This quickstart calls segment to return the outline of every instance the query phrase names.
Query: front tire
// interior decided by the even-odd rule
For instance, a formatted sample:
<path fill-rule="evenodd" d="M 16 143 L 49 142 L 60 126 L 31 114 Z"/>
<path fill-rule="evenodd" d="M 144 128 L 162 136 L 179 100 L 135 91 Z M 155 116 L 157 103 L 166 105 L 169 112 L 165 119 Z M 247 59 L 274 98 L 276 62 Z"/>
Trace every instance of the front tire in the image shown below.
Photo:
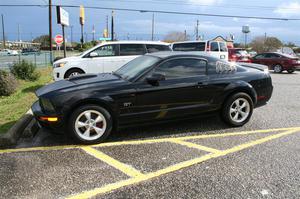
<path fill-rule="evenodd" d="M 237 127 L 242 126 L 247 123 L 250 119 L 252 115 L 253 111 L 253 102 L 251 98 L 248 94 L 244 93 L 236 93 L 228 98 L 223 105 L 222 113 L 222 117 L 225 122 L 231 126 Z"/>
<path fill-rule="evenodd" d="M 72 69 L 68 71 L 67 71 L 64 77 L 65 79 L 68 78 L 79 75 L 80 74 L 84 74 L 84 71 L 83 71 L 79 69 Z"/>
<path fill-rule="evenodd" d="M 283 70 L 283 68 L 280 64 L 276 64 L 273 68 L 274 72 L 277 73 L 281 73 Z"/>
<path fill-rule="evenodd" d="M 113 122 L 111 114 L 105 109 L 99 106 L 95 105 L 85 105 L 76 109 L 71 115 L 68 125 L 68 130 L 73 138 L 75 138 L 77 142 L 84 144 L 90 144 L 99 143 L 105 140 L 112 130 Z"/>

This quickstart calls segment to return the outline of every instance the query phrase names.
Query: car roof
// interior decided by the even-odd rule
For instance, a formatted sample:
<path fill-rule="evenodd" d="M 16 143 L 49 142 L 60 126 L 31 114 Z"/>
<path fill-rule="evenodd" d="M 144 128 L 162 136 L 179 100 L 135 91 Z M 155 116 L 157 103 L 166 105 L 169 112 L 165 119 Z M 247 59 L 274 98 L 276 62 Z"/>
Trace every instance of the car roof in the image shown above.
<path fill-rule="evenodd" d="M 170 45 L 169 43 L 158 41 L 146 41 L 130 40 L 124 40 L 119 41 L 112 41 L 104 42 L 98 45 L 109 44 L 147 44 L 162 45 Z"/>
<path fill-rule="evenodd" d="M 169 58 L 183 56 L 181 57 L 186 57 L 190 56 L 195 57 L 199 57 L 207 59 L 213 59 L 218 60 L 217 58 L 213 57 L 207 53 L 205 52 L 189 52 L 171 51 L 159 51 L 161 52 L 149 53 L 145 54 L 147 55 L 154 56 L 163 59 Z"/>
<path fill-rule="evenodd" d="M 191 43 L 200 43 L 207 42 L 210 40 L 200 40 L 196 41 L 186 41 L 176 42 L 171 43 L 173 44 L 178 44 Z"/>

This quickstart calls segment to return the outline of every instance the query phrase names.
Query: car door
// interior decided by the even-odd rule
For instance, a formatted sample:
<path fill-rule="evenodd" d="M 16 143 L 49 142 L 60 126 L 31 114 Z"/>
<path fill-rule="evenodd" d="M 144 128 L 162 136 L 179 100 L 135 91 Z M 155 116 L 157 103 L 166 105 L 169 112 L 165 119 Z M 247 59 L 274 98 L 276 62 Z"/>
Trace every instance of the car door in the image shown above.
<path fill-rule="evenodd" d="M 88 73 L 101 73 L 110 71 L 110 72 L 116 67 L 117 63 L 115 58 L 117 55 L 117 45 L 113 44 L 107 44 L 109 45 L 105 45 L 101 46 L 84 56 L 83 60 L 82 67 L 85 67 L 85 71 Z"/>
<path fill-rule="evenodd" d="M 167 119 L 177 117 L 184 117 L 188 115 L 198 114 L 208 109 L 210 98 L 210 93 L 208 92 L 209 83 L 208 76 L 206 75 L 207 65 L 207 61 L 202 59 L 194 58 L 173 58 L 162 63 L 150 72 L 146 77 L 155 74 L 160 74 L 164 76 L 165 80 L 159 82 L 159 85 L 155 86 L 148 84 L 144 77 L 136 83 L 136 105 L 134 108 L 132 117 L 134 117 L 136 121 L 143 121 L 155 119 Z"/>
<path fill-rule="evenodd" d="M 266 65 L 267 63 L 267 61 L 266 54 L 259 54 L 255 56 L 252 58 L 252 61 L 257 64 L 259 64 Z"/>

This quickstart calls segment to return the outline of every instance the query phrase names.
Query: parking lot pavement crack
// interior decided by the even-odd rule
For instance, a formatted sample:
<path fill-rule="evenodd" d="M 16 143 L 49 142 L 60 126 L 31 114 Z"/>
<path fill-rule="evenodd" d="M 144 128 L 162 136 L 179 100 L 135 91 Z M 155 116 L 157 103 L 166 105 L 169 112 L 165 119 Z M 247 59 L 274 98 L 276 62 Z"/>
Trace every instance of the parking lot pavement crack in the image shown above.
<path fill-rule="evenodd" d="M 91 147 L 82 147 L 81 149 L 87 153 L 88 154 L 110 165 L 119 170 L 127 175 L 131 177 L 137 177 L 145 175 L 143 174 L 142 173 L 131 166 L 123 163 L 109 156 L 102 152 Z"/>
<path fill-rule="evenodd" d="M 204 151 L 211 153 L 219 153 L 222 151 L 212 148 L 197 144 L 190 142 L 185 141 L 176 139 L 170 139 L 170 142 L 182 145 L 182 146 L 186 146 L 186 147 L 198 149 Z"/>

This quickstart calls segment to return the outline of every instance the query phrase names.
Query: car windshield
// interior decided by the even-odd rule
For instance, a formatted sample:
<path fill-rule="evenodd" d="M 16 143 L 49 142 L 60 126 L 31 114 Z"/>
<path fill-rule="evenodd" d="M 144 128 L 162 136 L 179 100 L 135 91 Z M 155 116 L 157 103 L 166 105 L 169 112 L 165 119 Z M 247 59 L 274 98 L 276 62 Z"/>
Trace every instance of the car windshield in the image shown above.
<path fill-rule="evenodd" d="M 158 60 L 159 62 L 159 58 L 157 57 L 145 55 L 146 56 L 141 56 L 137 58 L 134 59 L 123 66 L 115 72 L 112 74 L 114 74 L 121 77 L 122 78 L 130 81 L 131 79 L 136 77 L 140 75 L 150 67 L 154 65 Z"/>
<path fill-rule="evenodd" d="M 243 56 L 248 56 L 248 52 L 244 50 L 239 50 L 237 53 Z"/>

